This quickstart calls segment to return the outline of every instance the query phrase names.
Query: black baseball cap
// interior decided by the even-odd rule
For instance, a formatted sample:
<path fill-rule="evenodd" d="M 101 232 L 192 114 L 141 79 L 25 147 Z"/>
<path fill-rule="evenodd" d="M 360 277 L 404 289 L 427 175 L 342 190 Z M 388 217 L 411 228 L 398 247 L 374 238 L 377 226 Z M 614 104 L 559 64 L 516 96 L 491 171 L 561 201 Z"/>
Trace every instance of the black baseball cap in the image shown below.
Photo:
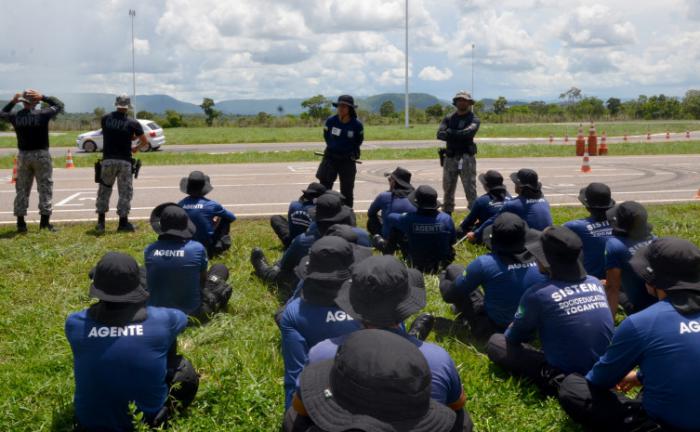
<path fill-rule="evenodd" d="M 552 226 L 546 228 L 539 236 L 538 240 L 531 241 L 526 244 L 526 249 L 532 253 L 542 266 L 550 270 L 552 274 L 552 278 L 567 281 L 579 281 L 585 278 L 587 274 L 582 262 L 582 253 L 583 245 L 580 237 L 568 228 L 561 226 Z"/>
<path fill-rule="evenodd" d="M 581 203 L 587 208 L 592 209 L 597 209 L 606 210 L 611 208 L 615 205 L 615 201 L 611 198 L 611 190 L 606 184 L 593 182 L 586 187 L 581 189 L 578 198 Z"/>
<path fill-rule="evenodd" d="M 141 276 L 141 272 L 138 264 L 134 258 L 128 255 L 117 252 L 107 252 L 100 260 L 95 268 L 90 272 L 92 279 L 92 283 L 89 290 L 89 295 L 100 300 L 116 303 L 141 303 L 146 301 L 149 297 L 146 287 L 145 280 Z"/>
<path fill-rule="evenodd" d="M 317 198 L 327 191 L 327 188 L 321 184 L 316 182 L 311 182 L 306 189 L 302 190 L 303 198 L 312 199 Z"/>
<path fill-rule="evenodd" d="M 408 195 L 408 199 L 417 209 L 436 210 L 439 208 L 440 204 L 438 200 L 438 194 L 436 190 L 430 186 L 426 185 L 421 185 Z"/>
<path fill-rule="evenodd" d="M 500 188 L 505 189 L 503 175 L 502 177 L 501 173 L 495 170 L 489 170 L 485 173 L 483 173 L 478 176 L 478 180 L 487 191 L 494 189 Z"/>
<path fill-rule="evenodd" d="M 493 224 L 484 229 L 483 242 L 488 248 L 495 252 L 516 253 L 525 251 L 525 244 L 529 241 L 536 241 L 540 233 L 537 231 L 529 228 L 528 224 L 516 214 L 508 212 L 504 212 L 496 217 Z"/>
<path fill-rule="evenodd" d="M 338 349 L 335 359 L 310 364 L 305 367 L 299 378 L 300 395 L 308 415 L 318 428 L 328 431 L 347 431 L 351 430 L 368 431 L 445 432 L 451 430 L 455 421 L 455 412 L 431 398 L 432 381 L 430 368 L 424 356 L 416 346 L 404 337 L 385 330 L 369 329 L 352 332 Z"/>
<path fill-rule="evenodd" d="M 195 197 L 202 197 L 209 193 L 214 188 L 211 184 L 209 176 L 200 171 L 192 171 L 189 176 L 181 179 L 180 186 L 181 193 L 182 192 Z"/>
<path fill-rule="evenodd" d="M 196 231 L 196 227 L 189 217 L 186 211 L 174 203 L 165 203 L 155 207 L 150 216 L 150 224 L 154 231 L 159 235 L 166 234 L 178 237 L 184 239 L 191 239 Z"/>
<path fill-rule="evenodd" d="M 395 181 L 401 188 L 406 189 L 413 189 L 413 186 L 411 184 L 412 173 L 408 170 L 401 167 L 397 167 L 394 171 L 385 173 L 385 177 L 389 177 Z"/>
<path fill-rule="evenodd" d="M 535 191 L 541 190 L 542 185 L 539 181 L 537 172 L 531 169 L 523 168 L 516 172 L 511 173 L 510 177 L 514 184 L 521 187 L 525 188 L 529 188 Z"/>
<path fill-rule="evenodd" d="M 613 229 L 613 233 L 627 235 L 636 238 L 644 238 L 648 236 L 652 230 L 652 226 L 648 224 L 648 215 L 647 211 L 643 205 L 634 201 L 626 201 L 613 207 L 606 212 L 607 218 Z"/>

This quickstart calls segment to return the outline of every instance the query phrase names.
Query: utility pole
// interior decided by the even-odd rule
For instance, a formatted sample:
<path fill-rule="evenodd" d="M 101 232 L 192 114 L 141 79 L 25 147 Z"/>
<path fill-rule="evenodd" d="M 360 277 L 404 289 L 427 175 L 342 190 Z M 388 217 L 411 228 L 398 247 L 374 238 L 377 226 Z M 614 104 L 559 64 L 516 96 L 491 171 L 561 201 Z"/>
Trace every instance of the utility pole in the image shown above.
<path fill-rule="evenodd" d="M 408 53 L 408 25 L 409 17 L 408 0 L 406 0 L 405 3 L 405 128 L 409 128 L 409 86 L 408 88 L 409 73 L 408 66 L 409 68 Z"/>
<path fill-rule="evenodd" d="M 129 15 L 131 18 L 131 26 L 132 48 L 132 95 L 133 93 L 132 102 L 132 106 L 134 113 L 134 118 L 136 118 L 136 108 L 135 103 L 136 91 L 135 68 L 135 54 L 134 31 L 134 19 L 136 15 L 136 11 L 131 9 L 129 11 Z"/>
<path fill-rule="evenodd" d="M 471 50 L 471 92 L 472 98 L 475 98 L 474 79 L 474 58 L 475 44 L 472 43 Z"/>

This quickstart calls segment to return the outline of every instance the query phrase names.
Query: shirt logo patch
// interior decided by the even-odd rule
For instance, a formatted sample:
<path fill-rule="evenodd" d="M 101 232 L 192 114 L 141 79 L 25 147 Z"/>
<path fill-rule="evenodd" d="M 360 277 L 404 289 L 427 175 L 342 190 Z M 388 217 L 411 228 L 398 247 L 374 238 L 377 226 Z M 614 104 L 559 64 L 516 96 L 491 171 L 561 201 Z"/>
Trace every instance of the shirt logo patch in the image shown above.
<path fill-rule="evenodd" d="M 88 335 L 88 338 L 102 338 L 111 337 L 134 336 L 143 336 L 143 325 L 137 324 L 139 325 L 129 325 L 121 327 L 111 326 L 113 327 L 92 327 Z"/>
<path fill-rule="evenodd" d="M 348 139 L 349 138 L 353 138 L 354 136 L 354 131 L 351 130 L 347 132 Z"/>
<path fill-rule="evenodd" d="M 326 319 L 326 323 L 333 322 L 351 321 L 354 319 L 348 315 L 343 311 L 328 311 Z"/>
<path fill-rule="evenodd" d="M 331 130 L 331 134 L 335 136 L 340 136 L 342 131 L 342 130 L 336 127 L 333 127 Z"/>
<path fill-rule="evenodd" d="M 438 224 L 412 224 L 413 232 L 419 234 L 441 233 L 441 226 Z"/>
<path fill-rule="evenodd" d="M 683 322 L 680 323 L 680 333 L 681 335 L 687 333 L 700 333 L 700 322 L 696 321 L 688 321 L 687 323 Z"/>
<path fill-rule="evenodd" d="M 185 257 L 185 251 L 183 250 L 157 250 L 157 249 L 153 251 L 153 256 L 162 257 Z"/>

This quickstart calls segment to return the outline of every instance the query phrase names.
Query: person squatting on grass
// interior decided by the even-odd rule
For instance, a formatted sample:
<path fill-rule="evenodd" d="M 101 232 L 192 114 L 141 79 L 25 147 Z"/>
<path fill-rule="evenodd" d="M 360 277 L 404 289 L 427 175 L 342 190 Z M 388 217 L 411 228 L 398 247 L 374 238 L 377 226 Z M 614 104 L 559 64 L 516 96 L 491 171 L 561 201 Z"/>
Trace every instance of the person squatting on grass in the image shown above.
<path fill-rule="evenodd" d="M 223 264 L 216 264 L 207 271 L 208 262 L 206 250 L 202 244 L 191 239 L 197 229 L 184 209 L 173 203 L 164 203 L 155 208 L 151 213 L 150 222 L 159 239 L 145 248 L 144 257 L 147 274 L 147 289 L 150 295 L 148 305 L 178 309 L 202 323 L 207 321 L 210 315 L 226 308 L 232 293 L 232 288 L 227 282 L 229 274 L 228 268 Z"/>
<path fill-rule="evenodd" d="M 302 194 L 299 199 L 291 202 L 288 207 L 287 218 L 279 215 L 275 215 L 270 218 L 270 223 L 273 230 L 282 243 L 286 250 L 294 238 L 303 233 L 308 229 L 313 220 L 312 214 L 315 207 L 315 200 L 321 195 L 326 192 L 326 187 L 318 183 L 312 182 L 306 189 L 302 190 Z"/>
<path fill-rule="evenodd" d="M 486 193 L 475 200 L 471 208 L 469 213 L 460 224 L 457 230 L 457 234 L 458 238 L 462 238 L 469 232 L 477 228 L 487 220 L 499 213 L 505 202 L 512 199 L 503 183 L 503 177 L 498 171 L 490 170 L 485 173 L 479 174 L 478 179 L 484 188 Z"/>
<path fill-rule="evenodd" d="M 16 196 L 14 202 L 14 214 L 17 219 L 17 231 L 21 233 L 27 232 L 26 217 L 30 194 L 34 178 L 36 178 L 39 197 L 40 229 L 56 230 L 50 222 L 52 211 L 53 182 L 52 175 L 53 169 L 51 156 L 49 152 L 49 122 L 64 110 L 64 104 L 56 97 L 46 96 L 35 90 L 30 89 L 14 95 L 12 99 L 0 112 L 0 120 L 7 120 L 14 128 L 17 139 L 18 154 L 17 159 L 17 177 L 15 185 Z M 13 113 L 12 110 L 17 103 L 22 103 L 22 109 Z M 37 104 L 41 102 L 48 104 L 46 108 L 36 109 Z"/>
<path fill-rule="evenodd" d="M 69 315 L 65 324 L 65 333 L 73 353 L 75 382 L 74 405 L 78 431 L 129 431 L 133 429 L 129 406 L 132 401 L 138 411 L 143 413 L 145 422 L 152 426 L 162 425 L 177 411 L 189 406 L 197 393 L 199 378 L 191 363 L 177 352 L 176 338 L 187 326 L 187 315 L 176 309 L 147 306 L 149 296 L 138 263 L 131 256 L 111 251 L 102 257 L 93 271 L 89 293 L 99 301 L 83 311 Z"/>
<path fill-rule="evenodd" d="M 392 214 L 414 213 L 416 209 L 414 205 L 408 198 L 409 195 L 414 189 L 410 182 L 412 176 L 411 172 L 398 166 L 393 172 L 383 174 L 387 177 L 389 185 L 389 190 L 381 193 L 375 197 L 367 212 L 368 219 L 367 224 L 367 230 L 373 237 L 378 235 L 385 239 L 389 238 L 392 228 L 392 224 L 388 217 Z"/>

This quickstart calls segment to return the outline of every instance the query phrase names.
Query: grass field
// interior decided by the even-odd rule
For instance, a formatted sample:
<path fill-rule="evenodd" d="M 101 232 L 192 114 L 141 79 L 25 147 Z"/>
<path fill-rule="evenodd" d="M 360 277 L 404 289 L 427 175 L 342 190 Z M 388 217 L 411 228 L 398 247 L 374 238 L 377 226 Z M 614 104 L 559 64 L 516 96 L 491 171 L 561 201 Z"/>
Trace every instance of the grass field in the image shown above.
<path fill-rule="evenodd" d="M 131 254 L 143 263 L 142 250 L 157 236 L 141 221 L 137 233 L 93 236 L 92 225 L 79 224 L 61 227 L 59 234 L 39 233 L 34 225 L 27 236 L 15 236 L 11 226 L 0 227 L 0 260 L 3 264 L 3 275 L 0 281 L 0 382 L 4 383 L 0 397 L 0 431 L 67 431 L 71 420 L 73 383 L 71 352 L 62 332 L 66 315 L 86 307 L 92 302 L 87 296 L 89 270 L 106 251 L 117 250 Z M 261 245 L 275 258 L 281 251 L 266 220 L 239 220 L 234 225 L 234 248 L 220 261 L 230 266 L 234 293 L 227 313 L 219 315 L 205 327 L 188 329 L 179 339 L 180 349 L 194 364 L 202 376 L 199 393 L 192 407 L 172 425 L 172 431 L 275 431 L 281 419 L 283 399 L 280 335 L 271 317 L 278 305 L 276 295 L 252 276 L 248 257 L 252 246 Z M 509 377 L 489 363 L 479 347 L 474 345 L 461 329 L 431 333 L 430 340 L 436 340 L 451 353 L 459 369 L 468 398 L 467 406 L 480 432 L 580 431 L 561 411 L 555 400 L 542 398 L 530 384 Z M 696 204 L 650 206 L 649 213 L 657 234 L 683 236 L 700 244 L 700 207 Z M 426 310 L 451 320 L 452 314 L 439 297 L 436 277 L 427 277 L 429 303 Z M 555 208 L 554 220 L 559 223 L 584 214 L 579 208 Z M 479 247 L 464 245 L 459 247 L 457 262 L 466 263 L 483 251 Z M 114 222 L 107 229 L 115 230 Z"/>
<path fill-rule="evenodd" d="M 197 128 L 172 128 L 164 130 L 168 144 L 193 144 L 291 142 L 311 142 L 322 141 L 322 129 L 318 127 L 300 127 L 278 128 L 255 127 Z M 576 135 L 579 123 L 546 123 L 502 124 L 486 123 L 480 128 L 479 137 L 524 137 L 529 138 L 554 136 L 562 138 L 567 132 L 570 137 Z M 606 131 L 609 136 L 621 136 L 626 133 L 632 135 L 651 133 L 682 132 L 700 130 L 700 121 L 636 121 L 634 122 L 606 122 L 597 124 L 598 132 Z M 401 126 L 366 126 L 365 131 L 365 140 L 428 140 L 435 139 L 437 124 L 415 125 L 408 129 Z M 74 147 L 77 135 L 87 131 L 70 131 L 51 137 L 51 145 L 55 147 Z M 0 137 L 0 147 L 9 148 L 17 146 L 15 138 L 11 137 Z M 584 122 L 584 133 L 587 134 L 587 126 Z"/>
<path fill-rule="evenodd" d="M 142 160 L 144 167 L 155 165 L 222 164 L 277 162 L 295 162 L 321 160 L 311 151 L 293 151 L 211 153 L 162 151 L 150 153 L 139 153 L 136 157 Z M 490 144 L 480 144 L 478 157 L 483 158 L 546 157 L 575 156 L 574 144 L 567 145 L 531 144 L 514 146 Z M 700 141 L 680 141 L 665 143 L 621 143 L 609 145 L 609 155 L 637 155 L 700 154 Z M 364 150 L 361 155 L 363 160 L 437 159 L 436 147 L 417 149 L 382 149 Z M 74 156 L 74 162 L 77 167 L 92 167 L 95 161 L 99 158 L 98 154 Z M 0 156 L 0 169 L 12 169 L 13 156 Z M 65 168 L 65 157 L 55 157 L 53 163 L 56 168 Z"/>

